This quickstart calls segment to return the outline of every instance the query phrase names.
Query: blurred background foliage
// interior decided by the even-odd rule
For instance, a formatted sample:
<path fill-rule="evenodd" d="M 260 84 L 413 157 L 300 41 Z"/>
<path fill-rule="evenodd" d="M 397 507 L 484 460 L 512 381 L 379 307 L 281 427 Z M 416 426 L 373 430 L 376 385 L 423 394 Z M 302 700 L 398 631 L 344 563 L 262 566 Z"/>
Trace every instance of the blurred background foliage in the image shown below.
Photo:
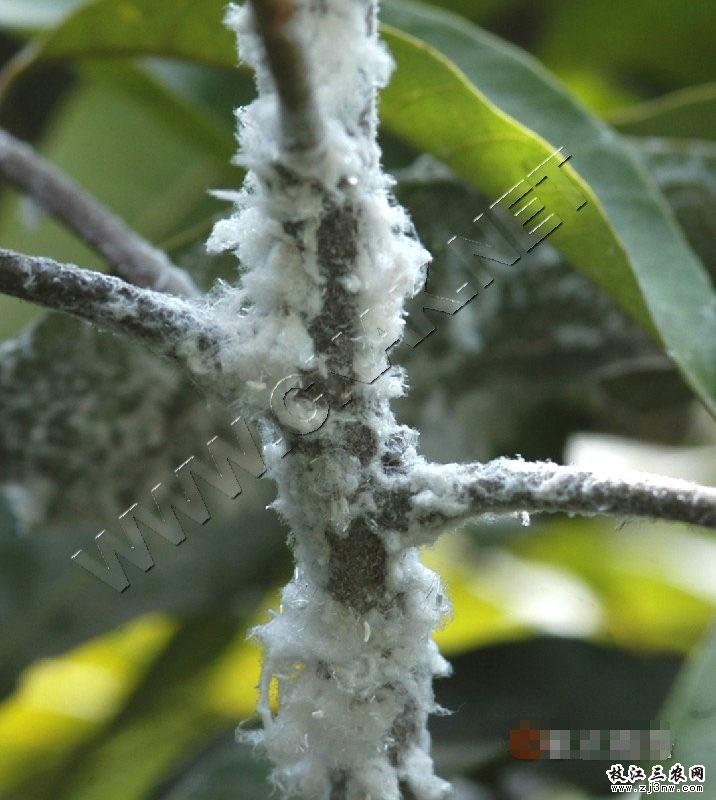
<path fill-rule="evenodd" d="M 207 494 L 213 518 L 204 528 L 187 524 L 187 540 L 178 549 L 152 538 L 156 567 L 145 575 L 129 567 L 130 588 L 120 596 L 69 561 L 123 510 L 227 423 L 173 368 L 113 337 L 0 296 L 0 736 L 0 797 L 4 800 L 215 800 L 269 797 L 265 763 L 233 739 L 236 726 L 252 727 L 260 651 L 245 633 L 278 606 L 278 588 L 292 571 L 285 530 L 266 508 L 272 487 L 245 476 L 235 502 Z M 446 579 L 455 615 L 435 637 L 456 671 L 436 687 L 439 701 L 456 713 L 432 722 L 437 769 L 455 780 L 462 800 L 575 800 L 608 796 L 603 761 L 517 761 L 507 753 L 507 732 L 525 718 L 556 727 L 645 728 L 659 720 L 673 729 L 675 761 L 707 764 L 707 794 L 716 777 L 716 639 L 710 630 L 716 607 L 716 541 L 687 526 L 559 518 L 486 522 L 444 538 L 423 559 Z M 221 25 L 224 0 L 0 0 L 0 124 L 22 137 L 172 255 L 205 288 L 238 275 L 233 260 L 206 256 L 202 242 L 227 205 L 207 192 L 238 186 L 243 174 L 231 163 L 235 107 L 252 100 L 252 76 L 233 69 L 233 40 Z M 627 465 L 716 484 L 716 428 L 680 375 L 691 375 L 688 351 L 678 374 L 660 346 L 635 322 L 617 288 L 610 298 L 549 241 L 510 268 L 495 267 L 495 282 L 453 317 L 427 312 L 438 330 L 413 351 L 399 353 L 413 391 L 397 404 L 401 418 L 420 429 L 424 453 L 438 461 L 483 459 L 506 453 L 617 468 Z M 629 150 L 678 221 L 703 269 L 716 275 L 716 89 L 713 4 L 606 0 L 435 0 L 433 7 L 458 14 L 500 39 L 485 39 L 465 22 L 439 17 L 473 38 L 476 53 L 495 46 L 505 83 L 477 87 L 506 112 L 520 119 L 520 68 L 544 96 L 519 122 L 550 140 L 545 125 L 560 131 L 580 173 L 577 119 Z M 451 293 L 466 279 L 465 266 L 446 243 L 497 196 L 493 184 L 525 164 L 504 154 L 495 161 L 495 178 L 482 163 L 440 165 L 439 129 L 407 132 L 388 92 L 385 99 L 384 161 L 434 260 L 428 288 Z M 1 245 L 104 270 L 101 260 L 25 198 L 3 185 L 0 197 Z M 388 20 L 400 27 L 413 6 L 387 2 Z M 468 97 L 464 113 L 487 114 L 487 104 Z M 519 47 L 544 65 L 532 68 Z"/>

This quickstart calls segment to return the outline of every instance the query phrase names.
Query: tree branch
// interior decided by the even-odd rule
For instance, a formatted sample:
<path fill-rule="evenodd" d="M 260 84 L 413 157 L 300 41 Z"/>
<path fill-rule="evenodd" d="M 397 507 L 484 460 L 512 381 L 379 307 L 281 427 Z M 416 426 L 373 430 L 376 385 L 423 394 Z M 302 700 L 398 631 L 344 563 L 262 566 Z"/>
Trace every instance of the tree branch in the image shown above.
<path fill-rule="evenodd" d="M 311 150 L 318 146 L 323 137 L 321 118 L 316 107 L 313 90 L 309 80 L 309 68 L 300 44 L 292 38 L 287 29 L 295 11 L 293 0 L 250 0 L 257 31 L 263 43 L 269 68 L 274 82 L 279 101 L 283 141 L 287 150 L 302 151 Z"/>
<path fill-rule="evenodd" d="M 30 195 L 48 211 L 102 255 L 119 276 L 136 285 L 178 295 L 197 296 L 199 292 L 186 272 L 175 266 L 163 252 L 141 237 L 116 215 L 35 152 L 30 146 L 0 128 L 0 175 L 22 191 Z"/>
<path fill-rule="evenodd" d="M 184 361 L 198 350 L 205 351 L 214 345 L 216 336 L 193 305 L 187 301 L 131 285 L 118 278 L 45 258 L 25 255 L 0 248 L 0 292 L 93 322 L 104 328 L 130 336 L 143 342 L 162 354 Z"/>
<path fill-rule="evenodd" d="M 589 515 L 604 514 L 644 517 L 682 522 L 716 529 L 716 489 L 680 480 L 633 471 L 620 475 L 603 474 L 547 462 L 528 462 L 511 459 L 498 459 L 484 464 L 454 465 L 427 464 L 416 467 L 410 477 L 410 490 L 414 499 L 410 522 L 412 530 L 439 531 L 448 525 L 454 526 L 485 513 L 526 512 L 563 512 Z"/>

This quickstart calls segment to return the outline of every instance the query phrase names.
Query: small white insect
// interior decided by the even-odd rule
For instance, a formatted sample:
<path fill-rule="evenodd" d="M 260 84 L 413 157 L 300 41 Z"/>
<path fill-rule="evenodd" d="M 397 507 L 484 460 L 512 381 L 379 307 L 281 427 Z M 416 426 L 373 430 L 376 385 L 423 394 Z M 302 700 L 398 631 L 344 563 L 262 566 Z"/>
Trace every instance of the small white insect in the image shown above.
<path fill-rule="evenodd" d="M 363 624 L 364 630 L 364 643 L 367 643 L 369 641 L 371 633 L 371 629 L 369 624 L 368 622 L 364 620 Z"/>

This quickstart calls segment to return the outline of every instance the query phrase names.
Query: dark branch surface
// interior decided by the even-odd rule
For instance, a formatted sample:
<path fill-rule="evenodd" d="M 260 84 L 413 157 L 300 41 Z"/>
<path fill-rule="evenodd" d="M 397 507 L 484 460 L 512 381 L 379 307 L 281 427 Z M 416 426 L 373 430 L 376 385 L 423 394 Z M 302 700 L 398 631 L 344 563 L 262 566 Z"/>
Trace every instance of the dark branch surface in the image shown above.
<path fill-rule="evenodd" d="M 315 106 L 313 91 L 309 81 L 309 68 L 302 48 L 287 29 L 294 14 L 294 4 L 292 0 L 250 0 L 257 29 L 263 43 L 269 68 L 273 78 L 280 105 L 284 143 L 288 150 L 311 150 L 319 144 L 322 138 L 321 119 Z"/>
<path fill-rule="evenodd" d="M 140 236 L 115 214 L 41 157 L 29 146 L 0 128 L 0 175 L 19 189 L 30 195 L 50 213 L 74 232 L 104 257 L 117 274 L 133 284 L 176 295 L 195 296 L 199 293 L 191 279 L 184 271 L 173 265 L 167 256 Z"/>
<path fill-rule="evenodd" d="M 147 344 L 160 353 L 182 360 L 196 349 L 205 350 L 214 344 L 215 335 L 191 304 L 183 300 L 131 285 L 118 278 L 41 257 L 30 256 L 0 249 L 0 292 L 90 321 L 110 330 L 130 336 Z"/>

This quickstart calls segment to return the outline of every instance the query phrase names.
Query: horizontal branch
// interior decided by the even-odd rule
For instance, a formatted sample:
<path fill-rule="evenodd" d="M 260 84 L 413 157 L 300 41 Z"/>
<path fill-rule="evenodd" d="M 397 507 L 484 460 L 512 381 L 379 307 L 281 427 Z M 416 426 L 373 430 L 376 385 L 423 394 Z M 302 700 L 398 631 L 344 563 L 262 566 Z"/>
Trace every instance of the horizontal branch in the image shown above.
<path fill-rule="evenodd" d="M 306 151 L 317 147 L 322 139 L 322 122 L 318 111 L 309 77 L 309 67 L 301 45 L 293 39 L 288 28 L 295 9 L 293 0 L 250 0 L 258 34 L 262 41 L 279 102 L 284 143 L 288 150 Z"/>
<path fill-rule="evenodd" d="M 587 515 L 606 514 L 630 517 L 642 517 L 683 522 L 716 529 L 716 489 L 680 480 L 638 472 L 619 474 L 598 473 L 574 467 L 556 465 L 549 462 L 529 462 L 511 459 L 498 459 L 484 464 L 455 465 L 427 464 L 416 468 L 410 477 L 410 489 L 413 500 L 410 525 L 426 531 L 444 529 L 446 525 L 455 526 L 477 516 L 489 513 L 526 512 L 562 512 Z"/>
<path fill-rule="evenodd" d="M 118 278 L 45 258 L 21 254 L 0 248 L 0 292 L 90 321 L 106 329 L 127 335 L 146 343 L 154 350 L 182 361 L 198 349 L 206 350 L 215 344 L 215 335 L 211 327 L 206 324 L 195 306 L 188 301 L 131 285 Z"/>
<path fill-rule="evenodd" d="M 136 285 L 178 295 L 197 296 L 198 291 L 187 273 L 173 264 L 164 252 L 156 248 L 134 231 L 119 217 L 45 160 L 28 145 L 0 128 L 0 175 L 19 189 L 30 195 L 50 213 L 74 232 L 104 257 L 113 270 L 124 279 Z"/>

